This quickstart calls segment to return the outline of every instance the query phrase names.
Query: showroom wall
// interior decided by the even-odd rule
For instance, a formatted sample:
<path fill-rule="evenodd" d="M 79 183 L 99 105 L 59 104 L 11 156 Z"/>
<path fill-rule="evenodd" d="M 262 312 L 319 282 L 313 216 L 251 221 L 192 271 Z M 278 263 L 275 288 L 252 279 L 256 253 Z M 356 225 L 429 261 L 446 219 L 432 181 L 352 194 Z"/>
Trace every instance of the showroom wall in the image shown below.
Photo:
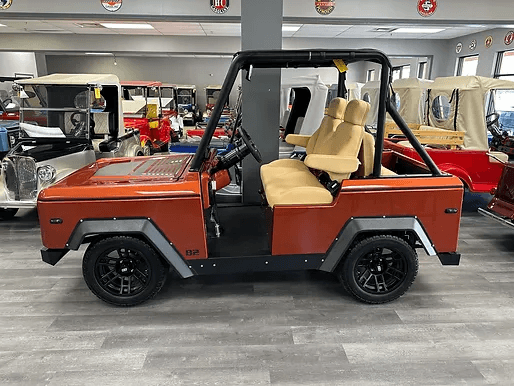
<path fill-rule="evenodd" d="M 479 54 L 479 60 L 477 70 L 477 75 L 492 77 L 494 74 L 494 69 L 496 64 L 497 52 L 501 52 L 514 49 L 514 44 L 507 46 L 504 42 L 505 35 L 514 28 L 499 28 L 465 36 L 450 40 L 447 57 L 447 66 L 449 74 L 455 75 L 458 59 L 460 57 Z M 485 39 L 489 36 L 493 36 L 493 43 L 490 48 L 486 48 L 485 43 Z M 472 40 L 477 40 L 477 45 L 475 50 L 471 50 L 469 46 Z M 459 41 L 463 46 L 461 53 L 457 54 L 455 49 Z"/>
<path fill-rule="evenodd" d="M 35 54 L 32 52 L 0 52 L 0 76 L 13 76 L 17 73 L 21 73 L 30 74 L 37 76 L 38 72 L 37 70 Z"/>

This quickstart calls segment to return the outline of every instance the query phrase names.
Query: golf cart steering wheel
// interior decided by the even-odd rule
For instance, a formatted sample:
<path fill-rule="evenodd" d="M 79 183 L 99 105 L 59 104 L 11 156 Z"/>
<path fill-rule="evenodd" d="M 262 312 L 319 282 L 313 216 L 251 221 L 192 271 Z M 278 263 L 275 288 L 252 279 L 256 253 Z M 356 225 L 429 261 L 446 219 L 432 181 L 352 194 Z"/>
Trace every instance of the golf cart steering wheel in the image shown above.
<path fill-rule="evenodd" d="M 499 120 L 500 116 L 497 112 L 493 112 L 493 113 L 487 115 L 486 118 L 486 125 L 488 130 L 495 136 L 501 136 L 502 134 L 499 125 Z"/>
<path fill-rule="evenodd" d="M 262 163 L 262 158 L 260 152 L 251 138 L 243 127 L 239 127 L 238 130 L 243 141 L 245 143 L 249 150 L 252 155 L 258 163 Z"/>
<path fill-rule="evenodd" d="M 70 132 L 71 135 L 75 137 L 79 137 L 86 133 L 85 132 L 86 120 L 84 119 L 85 120 L 80 119 L 83 115 L 85 119 L 85 113 L 79 112 L 75 112 L 71 115 L 70 120 L 71 122 L 74 127 Z M 90 122 L 90 129 L 93 133 L 94 131 L 95 123 L 91 117 Z M 78 120 L 77 116 L 79 116 Z"/>
<path fill-rule="evenodd" d="M 10 98 L 8 98 L 2 101 L 2 103 L 6 106 L 11 103 L 12 103 L 12 99 Z"/>

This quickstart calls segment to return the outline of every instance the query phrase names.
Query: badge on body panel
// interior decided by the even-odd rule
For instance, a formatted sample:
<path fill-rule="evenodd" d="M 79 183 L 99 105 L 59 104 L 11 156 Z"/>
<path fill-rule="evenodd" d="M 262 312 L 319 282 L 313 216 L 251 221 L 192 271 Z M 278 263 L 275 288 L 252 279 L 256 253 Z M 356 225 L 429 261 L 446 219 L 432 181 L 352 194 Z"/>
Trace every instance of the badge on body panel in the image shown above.
<path fill-rule="evenodd" d="M 316 11 L 321 15 L 327 15 L 331 13 L 332 13 L 335 8 L 335 0 L 333 1 L 325 1 L 315 0 L 314 2 Z"/>
<path fill-rule="evenodd" d="M 421 16 L 426 17 L 432 16 L 435 12 L 437 8 L 437 1 L 435 0 L 418 0 L 418 3 L 417 8 L 418 12 Z"/>
<path fill-rule="evenodd" d="M 229 0 L 210 0 L 210 6 L 211 10 L 215 13 L 220 14 L 226 13 L 229 8 Z"/>
<path fill-rule="evenodd" d="M 105 9 L 110 12 L 115 12 L 119 10 L 121 8 L 122 4 L 122 0 L 101 0 L 101 3 L 104 8 Z"/>
<path fill-rule="evenodd" d="M 13 0 L 0 0 L 0 10 L 4 10 L 9 8 L 12 4 Z"/>
<path fill-rule="evenodd" d="M 514 31 L 510 31 L 505 35 L 504 40 L 505 45 L 510 45 L 514 40 Z"/>

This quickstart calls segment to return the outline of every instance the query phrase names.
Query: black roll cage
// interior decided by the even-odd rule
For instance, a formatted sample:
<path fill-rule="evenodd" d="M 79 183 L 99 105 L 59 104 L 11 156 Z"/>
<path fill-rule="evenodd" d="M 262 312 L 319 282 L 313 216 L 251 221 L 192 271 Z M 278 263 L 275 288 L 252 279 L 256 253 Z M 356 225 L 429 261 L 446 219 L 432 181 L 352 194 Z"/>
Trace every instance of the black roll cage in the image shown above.
<path fill-rule="evenodd" d="M 387 56 L 382 51 L 371 49 L 345 50 L 321 50 L 262 50 L 242 51 L 235 54 L 221 89 L 219 97 L 193 160 L 189 171 L 196 172 L 200 171 L 203 161 L 206 156 L 208 147 L 223 110 L 240 70 L 250 70 L 250 68 L 276 68 L 335 67 L 334 60 L 342 60 L 347 64 L 363 61 L 373 62 L 381 65 L 380 87 L 373 173 L 373 177 L 379 177 L 381 173 L 381 168 L 383 149 L 386 112 L 388 112 L 403 133 L 428 167 L 433 176 L 442 176 L 441 172 L 398 113 L 390 98 L 389 90 L 391 86 L 392 72 L 392 66 Z M 344 83 L 345 76 L 339 76 L 338 96 L 343 96 L 346 90 Z"/>

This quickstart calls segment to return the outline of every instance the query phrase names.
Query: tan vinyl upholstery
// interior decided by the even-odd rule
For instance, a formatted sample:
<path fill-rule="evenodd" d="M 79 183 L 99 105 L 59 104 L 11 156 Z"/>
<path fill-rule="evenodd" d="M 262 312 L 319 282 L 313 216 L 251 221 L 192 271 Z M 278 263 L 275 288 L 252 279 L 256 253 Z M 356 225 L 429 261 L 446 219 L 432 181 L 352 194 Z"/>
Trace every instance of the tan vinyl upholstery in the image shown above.
<path fill-rule="evenodd" d="M 364 135 L 361 148 L 358 156 L 360 163 L 360 165 L 356 175 L 360 177 L 365 177 L 370 176 L 373 172 L 374 160 L 375 144 L 375 140 L 372 134 L 364 131 Z M 381 168 L 381 176 L 390 175 L 395 175 L 397 174 L 383 166 Z"/>
<path fill-rule="evenodd" d="M 368 103 L 361 100 L 353 100 L 347 104 L 344 116 L 344 122 L 338 125 L 334 132 L 326 132 L 316 138 L 316 144 L 303 163 L 299 162 L 284 165 L 280 174 L 272 175 L 273 169 L 269 168 L 263 173 L 264 165 L 261 169 L 262 182 L 268 203 L 272 208 L 276 205 L 300 205 L 304 204 L 315 205 L 331 204 L 333 199 L 329 191 L 323 186 L 309 169 L 316 169 L 327 172 L 332 180 L 341 181 L 350 177 L 351 173 L 357 170 L 359 163 L 358 156 L 364 133 L 363 125 L 370 107 Z"/>
<path fill-rule="evenodd" d="M 308 155 L 317 151 L 317 143 L 319 139 L 327 136 L 334 132 L 337 127 L 342 121 L 347 105 L 347 101 L 342 98 L 334 98 L 330 103 L 327 113 L 323 119 L 317 131 L 311 136 L 305 135 L 289 134 L 286 138 L 287 143 L 300 146 L 305 147 Z M 276 179 L 280 179 L 283 175 L 287 174 L 293 170 L 303 170 L 304 166 L 303 161 L 296 159 L 280 159 L 272 162 L 261 167 L 260 172 L 263 183 L 269 183 Z"/>

